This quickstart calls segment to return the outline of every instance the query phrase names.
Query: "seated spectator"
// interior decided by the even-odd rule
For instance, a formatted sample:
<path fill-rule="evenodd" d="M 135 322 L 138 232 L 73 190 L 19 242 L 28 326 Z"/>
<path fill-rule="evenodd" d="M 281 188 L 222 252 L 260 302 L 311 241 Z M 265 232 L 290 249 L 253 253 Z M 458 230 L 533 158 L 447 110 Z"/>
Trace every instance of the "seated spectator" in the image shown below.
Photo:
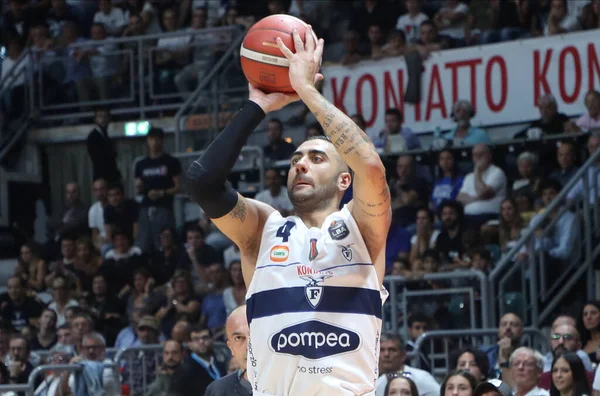
<path fill-rule="evenodd" d="M 350 65 L 355 64 L 359 62 L 364 58 L 364 54 L 360 47 L 360 35 L 357 31 L 349 30 L 344 33 L 344 54 L 339 62 L 343 65 Z"/>
<path fill-rule="evenodd" d="M 407 376 L 403 376 L 402 374 L 393 374 L 389 376 L 387 384 L 383 393 L 384 396 L 392 396 L 396 395 L 413 396 L 418 396 L 419 394 L 418 390 L 415 383 Z"/>
<path fill-rule="evenodd" d="M 573 324 L 556 324 L 556 320 L 552 326 L 550 337 L 550 341 L 551 351 L 544 356 L 544 373 L 551 372 L 552 363 L 563 354 L 569 352 L 576 353 L 586 370 L 592 372 L 594 371 L 589 357 L 581 348 L 581 341 L 579 333 Z"/>
<path fill-rule="evenodd" d="M 239 306 L 245 304 L 247 288 L 244 281 L 241 266 L 240 260 L 236 260 L 230 263 L 229 274 L 231 281 L 231 285 L 223 290 L 223 299 L 225 306 L 227 315 L 231 314 L 232 311 Z"/>
<path fill-rule="evenodd" d="M 68 21 L 77 23 L 79 22 L 73 9 L 65 0 L 55 0 L 51 2 L 51 6 L 46 16 L 46 22 L 48 23 L 51 36 L 54 39 L 58 38 L 62 33 L 63 25 Z"/>
<path fill-rule="evenodd" d="M 584 352 L 588 354 L 591 362 L 597 364 L 600 360 L 598 351 L 600 350 L 600 301 L 591 300 L 587 302 L 582 311 L 582 314 L 580 318 L 580 323 L 582 342 Z"/>
<path fill-rule="evenodd" d="M 600 194 L 600 190 L 595 192 L 594 187 L 600 185 L 600 174 L 598 170 L 600 166 L 600 159 L 589 168 L 587 176 L 588 180 L 588 192 L 590 203 L 595 206 L 598 197 Z M 587 150 L 590 157 L 600 148 L 600 132 L 592 132 L 591 136 L 589 136 L 587 143 Z M 579 198 L 583 198 L 584 188 L 583 180 L 579 180 L 575 186 L 569 192 L 567 196 L 568 201 Z"/>
<path fill-rule="evenodd" d="M 73 306 L 78 306 L 79 304 L 76 299 L 71 298 L 71 289 L 66 278 L 61 276 L 56 276 L 51 285 L 53 298 L 53 302 L 49 304 L 48 308 L 54 310 L 57 316 L 57 327 L 62 325 L 66 322 L 65 315 L 66 309 Z"/>
<path fill-rule="evenodd" d="M 168 394 L 174 396 L 184 396 L 194 394 L 200 395 L 204 393 L 209 384 L 225 375 L 226 371 L 224 362 L 218 361 L 213 349 L 213 342 L 211 334 L 209 330 L 200 326 L 196 326 L 191 329 L 191 341 L 189 345 L 192 353 L 173 374 Z"/>
<path fill-rule="evenodd" d="M 425 208 L 422 208 L 417 211 L 416 220 L 416 234 L 411 237 L 411 249 L 409 261 L 412 265 L 416 260 L 421 259 L 423 254 L 426 250 L 435 248 L 435 244 L 440 231 L 434 229 L 434 215 Z"/>
<path fill-rule="evenodd" d="M 25 337 L 19 334 L 15 334 L 11 337 L 9 349 L 9 360 L 6 364 L 10 372 L 10 384 L 28 384 L 29 377 L 34 368 L 30 361 L 30 345 Z"/>
<path fill-rule="evenodd" d="M 149 386 L 154 380 L 157 374 L 157 369 L 159 365 L 159 360 L 162 354 L 161 351 L 147 350 L 141 358 L 133 359 L 128 359 L 123 368 L 123 383 L 129 385 L 132 395 L 145 395 Z M 150 316 L 143 316 L 138 323 L 136 329 L 138 340 L 137 345 L 140 346 L 159 344 L 160 340 L 160 332 L 158 323 L 154 317 Z"/>
<path fill-rule="evenodd" d="M 381 48 L 381 57 L 395 57 L 404 55 L 407 51 L 406 40 L 404 31 L 400 30 L 395 30 L 390 33 L 387 41 Z"/>
<path fill-rule="evenodd" d="M 480 349 L 487 354 L 489 360 L 490 374 L 490 378 L 510 378 L 509 365 L 509 361 L 514 351 L 521 346 L 521 340 L 523 332 L 523 324 L 520 318 L 515 313 L 507 313 L 501 318 L 498 330 L 498 341 L 496 345 L 482 346 Z M 543 368 L 543 359 L 540 368 L 540 372 Z"/>
<path fill-rule="evenodd" d="M 168 289 L 166 295 L 159 304 L 159 308 L 154 316 L 160 323 L 160 329 L 162 334 L 170 334 L 173 327 L 178 320 L 183 317 L 187 318 L 192 323 L 197 322 L 200 317 L 201 306 L 200 299 L 194 292 L 189 272 L 181 271 L 175 274 L 172 280 L 172 287 Z"/>
<path fill-rule="evenodd" d="M 139 223 L 138 219 L 140 210 L 138 205 L 135 201 L 125 198 L 122 184 L 116 183 L 108 186 L 108 204 L 104 209 L 104 218 L 106 241 L 112 241 L 114 229 L 119 228 L 128 235 L 130 239 L 134 240 L 138 237 Z"/>
<path fill-rule="evenodd" d="M 394 276 L 401 276 L 405 278 L 412 278 L 413 274 L 410 268 L 410 265 L 407 259 L 402 257 L 398 257 L 393 260 L 390 270 L 385 273 Z"/>
<path fill-rule="evenodd" d="M 208 268 L 206 273 L 208 282 L 211 286 L 211 292 L 204 297 L 202 304 L 200 323 L 208 328 L 215 339 L 219 339 L 222 335 L 227 316 L 227 310 L 224 299 L 224 290 L 227 283 L 224 274 L 222 263 L 213 263 Z"/>
<path fill-rule="evenodd" d="M 480 350 L 471 347 L 467 347 L 457 351 L 453 356 L 455 357 L 451 361 L 451 368 L 454 370 L 464 370 L 470 372 L 478 382 L 486 381 L 489 371 L 489 361 L 487 356 Z"/>
<path fill-rule="evenodd" d="M 442 228 L 437 238 L 435 245 L 442 257 L 443 264 L 449 264 L 461 259 L 466 247 L 464 242 L 465 238 L 465 233 L 463 221 L 463 208 L 460 202 L 445 200 L 440 205 L 438 209 L 438 217 L 442 223 Z"/>
<path fill-rule="evenodd" d="M 581 30 L 591 30 L 595 29 L 600 28 L 600 3 L 596 0 L 584 5 L 581 16 L 580 20 Z"/>
<path fill-rule="evenodd" d="M 374 24 L 369 26 L 368 31 L 369 49 L 370 59 L 380 59 L 383 57 L 382 48 L 385 43 L 385 37 L 381 25 Z"/>
<path fill-rule="evenodd" d="M 31 345 L 31 349 L 34 351 L 43 350 L 50 350 L 58 343 L 57 330 L 57 316 L 53 309 L 45 308 L 40 317 L 39 329 Z"/>
<path fill-rule="evenodd" d="M 183 318 L 176 322 L 171 331 L 171 339 L 179 342 L 183 344 L 185 343 L 189 343 L 190 339 L 190 334 L 191 324 L 187 319 Z M 184 353 L 187 355 L 187 352 Z"/>
<path fill-rule="evenodd" d="M 48 371 L 44 372 L 43 381 L 39 384 L 35 390 L 34 395 L 42 395 L 51 396 L 60 395 L 62 378 L 62 371 L 58 370 L 54 371 Z M 64 364 L 68 364 L 73 357 L 73 350 L 67 346 L 62 345 L 58 345 L 51 349 L 46 364 L 55 365 Z"/>
<path fill-rule="evenodd" d="M 66 236 L 76 235 L 77 236 L 87 234 L 89 230 L 87 220 L 87 208 L 80 199 L 80 189 L 78 183 L 72 182 L 65 185 L 65 201 L 63 211 L 56 218 L 48 220 L 47 227 L 54 241 L 57 241 Z"/>
<path fill-rule="evenodd" d="M 544 364 L 544 359 L 540 352 L 526 347 L 520 347 L 511 354 L 509 363 L 511 368 L 512 379 L 515 390 L 514 395 L 521 396 L 527 395 L 550 396 L 546 390 L 542 389 L 537 386 L 538 381 L 542 373 Z"/>
<path fill-rule="evenodd" d="M 144 268 L 138 268 L 133 273 L 133 287 L 126 293 L 126 310 L 129 316 L 131 311 L 138 303 L 145 304 L 149 301 L 151 292 L 154 284 L 154 280 L 151 277 L 149 272 Z"/>
<path fill-rule="evenodd" d="M 287 188 L 282 188 L 282 177 L 276 169 L 268 169 L 265 173 L 264 185 L 265 189 L 257 194 L 256 194 L 255 199 L 268 205 L 279 211 L 283 217 L 289 216 L 293 211 L 293 207 L 288 196 Z"/>
<path fill-rule="evenodd" d="M 576 120 L 575 124 L 579 127 L 582 131 L 587 132 L 593 129 L 600 129 L 600 91 L 591 91 L 586 94 L 585 99 L 585 106 L 587 110 L 587 114 L 584 114 Z"/>
<path fill-rule="evenodd" d="M 544 94 L 538 100 L 538 107 L 541 118 L 533 122 L 523 131 L 514 136 L 515 138 L 532 137 L 538 137 L 541 131 L 541 135 L 553 135 L 578 132 L 579 128 L 563 113 L 559 113 L 556 100 L 551 94 Z"/>
<path fill-rule="evenodd" d="M 575 148 L 573 143 L 569 142 L 560 142 L 557 149 L 557 161 L 559 165 L 559 169 L 555 170 L 550 174 L 549 178 L 556 180 L 564 187 L 572 178 L 578 169 L 575 165 Z"/>
<path fill-rule="evenodd" d="M 104 208 L 108 205 L 107 194 L 107 187 L 104 179 L 96 179 L 93 184 L 93 189 L 96 202 L 92 204 L 88 212 L 88 224 L 92 234 L 92 240 L 95 248 L 99 251 L 101 251 L 102 246 L 106 244 L 106 231 L 104 223 Z"/>
<path fill-rule="evenodd" d="M 94 16 L 94 23 L 102 23 L 106 28 L 108 35 L 118 37 L 122 35 L 128 23 L 128 21 L 123 11 L 119 8 L 113 6 L 112 0 L 99 0 L 98 5 L 98 11 Z"/>
<path fill-rule="evenodd" d="M 50 265 L 49 271 L 44 280 L 45 286 L 50 287 L 54 278 L 58 276 L 62 276 L 68 279 L 70 285 L 74 288 L 76 287 L 78 279 L 73 271 L 74 267 L 74 261 L 76 256 L 75 241 L 72 237 L 68 236 L 61 239 L 61 254 L 62 258 L 56 261 Z"/>
<path fill-rule="evenodd" d="M 429 19 L 427 15 L 421 12 L 421 0 L 405 0 L 405 5 L 407 13 L 399 17 L 396 23 L 396 29 L 403 31 L 407 42 L 414 44 L 419 40 L 420 27 L 423 22 Z"/>
<path fill-rule="evenodd" d="M 505 253 L 515 246 L 520 237 L 525 226 L 523 218 L 518 210 L 517 203 L 513 200 L 508 198 L 503 200 L 500 206 L 499 240 L 501 251 Z"/>
<path fill-rule="evenodd" d="M 91 295 L 87 297 L 87 306 L 93 318 L 95 325 L 97 331 L 103 334 L 109 345 L 113 345 L 119 332 L 123 327 L 123 319 L 124 310 L 121 301 L 113 294 L 109 294 L 109 290 L 106 279 L 103 274 L 97 274 L 93 279 L 93 285 Z"/>
<path fill-rule="evenodd" d="M 151 383 L 145 395 L 148 396 L 161 396 L 167 394 L 170 386 L 172 377 L 174 373 L 180 366 L 184 357 L 184 350 L 183 346 L 179 341 L 170 340 L 163 343 L 162 358 L 162 364 L 157 372 L 155 380 Z"/>
<path fill-rule="evenodd" d="M 403 114 L 397 108 L 391 108 L 386 110 L 385 117 L 385 128 L 376 135 L 372 135 L 370 136 L 376 148 L 385 151 L 389 151 L 389 135 L 400 135 L 404 140 L 407 150 L 419 149 L 422 147 L 418 136 L 412 132 L 410 128 L 402 126 L 403 122 Z"/>
<path fill-rule="evenodd" d="M 188 35 L 173 37 L 162 37 L 158 39 L 157 48 L 154 59 L 155 67 L 155 74 L 158 85 L 158 93 L 171 93 L 175 91 L 174 79 L 175 75 L 179 72 L 189 63 L 190 53 L 191 53 L 189 44 L 191 37 Z M 173 33 L 177 31 L 176 12 L 172 9 L 165 9 L 162 13 L 162 24 L 165 33 Z"/>
<path fill-rule="evenodd" d="M 446 396 L 450 396 L 458 394 L 458 392 L 464 392 L 464 394 L 473 394 L 474 391 L 479 381 L 469 371 L 463 370 L 456 370 L 449 373 L 446 377 L 441 386 L 441 395 Z"/>
<path fill-rule="evenodd" d="M 517 159 L 518 170 L 521 178 L 513 182 L 511 196 L 516 202 L 520 213 L 533 211 L 534 209 L 530 203 L 537 203 L 540 197 L 540 187 L 541 179 L 537 171 L 538 159 L 537 155 L 531 152 L 522 152 Z"/>
<path fill-rule="evenodd" d="M 133 347 L 139 345 L 139 340 L 136 331 L 137 325 L 141 317 L 147 312 L 146 305 L 142 302 L 135 302 L 133 308 L 128 313 L 127 317 L 129 325 L 121 330 L 117 336 L 115 343 L 115 348 L 120 349 Z"/>
<path fill-rule="evenodd" d="M 459 45 L 465 45 L 465 32 L 467 24 L 466 24 L 469 11 L 467 6 L 463 2 L 456 0 L 446 0 L 444 6 L 435 14 L 434 19 L 436 25 L 441 34 L 450 38 Z"/>
<path fill-rule="evenodd" d="M 0 296 L 0 310 L 2 315 L 2 319 L 11 323 L 15 330 L 20 331 L 25 327 L 29 325 L 33 325 L 37 327 L 38 320 L 44 308 L 41 302 L 35 297 L 31 297 L 26 294 L 26 290 L 23 281 L 15 276 L 8 278 L 7 287 L 8 291 Z"/>
<path fill-rule="evenodd" d="M 421 313 L 410 314 L 407 321 L 408 325 L 408 339 L 406 343 L 406 351 L 409 352 L 416 351 L 416 342 L 420 336 L 430 329 L 430 319 L 425 315 Z M 431 363 L 425 354 L 421 351 L 417 351 L 418 355 L 417 356 L 419 360 L 419 367 L 426 371 L 431 371 Z"/>
<path fill-rule="evenodd" d="M 92 243 L 91 239 L 87 237 L 77 239 L 76 244 L 76 251 L 77 251 L 72 268 L 68 268 L 77 276 L 77 294 L 85 297 L 92 292 L 92 285 L 93 277 L 97 274 L 101 267 L 102 263 L 102 258 L 96 252 Z"/>
<path fill-rule="evenodd" d="M 406 356 L 406 351 L 403 339 L 400 335 L 391 333 L 386 333 L 381 335 L 380 344 L 379 371 L 381 375 L 376 382 L 376 388 L 375 392 L 376 396 L 383 396 L 388 382 L 388 374 L 403 373 L 411 379 L 415 384 L 418 390 L 418 394 L 422 396 L 436 396 L 440 394 L 440 387 L 432 375 L 424 370 L 413 368 L 405 364 Z"/>
<path fill-rule="evenodd" d="M 492 155 L 488 146 L 483 144 L 476 144 L 472 150 L 472 157 L 474 165 L 474 171 L 468 174 L 465 178 L 457 200 L 463 203 L 466 222 L 468 227 L 472 229 L 477 229 L 487 221 L 498 218 L 501 203 L 506 195 L 506 178 L 504 172 L 498 167 L 492 164 Z"/>
<path fill-rule="evenodd" d="M 57 345 L 69 346 L 74 352 L 75 350 L 74 343 L 72 335 L 71 324 L 66 322 L 64 325 L 57 328 Z"/>
<path fill-rule="evenodd" d="M 163 285 L 171 279 L 177 269 L 183 269 L 179 267 L 183 260 L 183 256 L 186 254 L 183 249 L 176 244 L 175 237 L 175 231 L 167 227 L 162 229 L 160 235 L 161 249 L 153 255 L 151 262 L 151 272 L 155 280 L 157 286 Z"/>
<path fill-rule="evenodd" d="M 226 249 L 225 250 L 223 254 L 224 258 L 224 264 L 226 269 L 229 270 L 231 265 L 234 261 L 240 261 L 241 259 L 241 255 L 240 250 L 238 246 L 234 244 L 231 245 L 231 246 Z"/>
<path fill-rule="evenodd" d="M 417 172 L 414 158 L 409 155 L 401 155 L 398 159 L 396 165 L 396 178 L 391 179 L 389 183 L 392 201 L 392 208 L 394 212 L 394 216 L 397 217 L 397 224 L 401 226 L 407 227 L 412 225 L 411 229 L 415 230 L 416 213 L 418 208 L 426 204 L 429 196 L 428 185 L 426 181 L 417 175 Z"/>
<path fill-rule="evenodd" d="M 47 271 L 46 264 L 40 256 L 36 247 L 33 243 L 27 243 L 21 246 L 19 258 L 15 270 L 15 276 L 21 279 L 27 288 L 39 292 L 43 291 L 45 287 L 44 279 Z"/>
<path fill-rule="evenodd" d="M 454 146 L 486 144 L 491 143 L 491 139 L 485 130 L 475 127 L 471 125 L 471 119 L 475 116 L 475 111 L 472 104 L 468 101 L 464 100 L 460 100 L 453 105 L 452 118 L 456 122 L 456 126 L 443 136 L 445 139 L 452 142 Z"/>
<path fill-rule="evenodd" d="M 567 352 L 556 358 L 552 365 L 552 379 L 550 389 L 550 395 L 562 395 L 573 394 L 590 395 L 592 375 L 587 371 L 581 361 L 580 356 L 571 352 Z M 542 387 L 540 383 L 538 386 Z"/>
<path fill-rule="evenodd" d="M 546 215 L 548 216 L 543 223 L 542 218 L 546 210 L 532 218 L 529 227 L 536 229 L 536 235 L 535 248 L 536 252 L 543 251 L 552 259 L 559 260 L 566 260 L 577 252 L 575 242 L 579 240 L 580 226 L 577 215 L 569 211 L 565 211 L 551 229 L 546 229 L 549 224 L 554 220 L 562 207 L 558 206 Z M 562 187 L 557 181 L 549 179 L 543 182 L 540 188 L 542 195 L 542 201 L 545 209 L 549 206 L 559 193 Z M 555 276 L 559 276 L 561 266 L 558 262 L 551 263 L 546 262 L 549 272 L 553 272 Z M 550 271 L 554 268 L 557 271 Z"/>
<path fill-rule="evenodd" d="M 222 257 L 213 247 L 205 243 L 205 238 L 204 231 L 199 226 L 195 225 L 186 230 L 186 236 L 187 244 L 186 248 L 187 254 L 182 256 L 182 261 L 179 266 L 184 270 L 190 271 L 194 276 L 195 287 L 200 291 L 206 288 L 205 281 L 205 273 L 206 267 L 215 262 L 222 262 Z"/>
<path fill-rule="evenodd" d="M 544 36 L 568 33 L 574 31 L 579 30 L 579 23 L 576 15 L 569 14 L 567 0 L 550 0 L 550 11 L 544 31 Z"/>
<path fill-rule="evenodd" d="M 112 234 L 112 238 L 114 248 L 107 252 L 103 265 L 101 266 L 100 273 L 104 274 L 111 288 L 111 292 L 117 293 L 119 298 L 123 298 L 130 289 L 133 281 L 133 272 L 137 269 L 145 266 L 143 257 L 140 249 L 131 245 L 131 241 L 129 236 L 126 232 L 116 229 Z"/>
<path fill-rule="evenodd" d="M 446 200 L 456 200 L 463 183 L 464 177 L 458 174 L 458 169 L 452 151 L 448 150 L 444 150 L 439 153 L 438 160 L 438 165 L 439 169 L 438 173 L 438 177 L 435 181 L 431 197 L 431 203 L 433 207 L 433 210 L 437 211 L 441 203 Z"/>
<path fill-rule="evenodd" d="M 289 160 L 294 152 L 296 148 L 292 143 L 290 143 L 283 139 L 283 123 L 277 118 L 269 119 L 267 129 L 269 141 L 269 144 L 263 147 L 264 156 L 272 161 Z"/>
<path fill-rule="evenodd" d="M 84 365 L 86 361 L 102 363 L 107 364 L 102 370 L 101 378 L 94 379 L 102 384 L 103 392 L 105 396 L 116 396 L 121 395 L 121 391 L 118 378 L 115 377 L 115 371 L 112 367 L 108 365 L 113 364 L 111 360 L 106 358 L 106 342 L 101 334 L 95 332 L 91 332 L 83 337 L 80 355 L 76 356 L 70 360 L 69 364 L 83 363 Z M 81 373 L 72 374 L 68 371 L 63 374 L 62 389 L 62 394 L 81 394 L 82 390 L 78 387 L 84 386 L 87 387 L 87 381 L 83 381 L 76 379 Z"/>
<path fill-rule="evenodd" d="M 411 241 L 411 235 L 404 227 L 397 223 L 397 216 L 392 218 L 386 241 L 386 272 L 392 271 L 394 261 L 400 258 L 408 260 L 411 248 L 410 239 Z M 407 264 L 407 270 L 411 267 Z"/>
<path fill-rule="evenodd" d="M 419 31 L 419 39 L 415 47 L 416 49 L 423 58 L 427 58 L 431 52 L 439 51 L 450 47 L 450 44 L 447 38 L 439 35 L 436 27 L 433 21 L 427 20 L 421 23 Z"/>

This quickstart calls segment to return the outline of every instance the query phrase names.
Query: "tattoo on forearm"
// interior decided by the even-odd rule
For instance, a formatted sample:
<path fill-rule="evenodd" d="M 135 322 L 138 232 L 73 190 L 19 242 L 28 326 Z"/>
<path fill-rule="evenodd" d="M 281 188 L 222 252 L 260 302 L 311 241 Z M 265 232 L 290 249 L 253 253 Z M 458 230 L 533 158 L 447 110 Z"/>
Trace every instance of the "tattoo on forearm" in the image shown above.
<path fill-rule="evenodd" d="M 244 222 L 246 218 L 246 213 L 247 211 L 245 199 L 239 199 L 237 204 L 234 208 L 230 213 L 230 215 L 232 218 L 240 220 L 242 222 Z"/>

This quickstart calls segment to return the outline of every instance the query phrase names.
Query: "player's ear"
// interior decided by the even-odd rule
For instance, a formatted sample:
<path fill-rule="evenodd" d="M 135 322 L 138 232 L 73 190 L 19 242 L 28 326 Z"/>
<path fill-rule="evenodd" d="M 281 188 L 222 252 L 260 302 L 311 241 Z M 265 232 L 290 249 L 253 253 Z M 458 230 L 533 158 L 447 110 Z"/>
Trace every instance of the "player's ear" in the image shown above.
<path fill-rule="evenodd" d="M 338 188 L 339 188 L 343 191 L 347 190 L 350 187 L 352 179 L 351 174 L 348 172 L 341 172 L 338 177 Z"/>

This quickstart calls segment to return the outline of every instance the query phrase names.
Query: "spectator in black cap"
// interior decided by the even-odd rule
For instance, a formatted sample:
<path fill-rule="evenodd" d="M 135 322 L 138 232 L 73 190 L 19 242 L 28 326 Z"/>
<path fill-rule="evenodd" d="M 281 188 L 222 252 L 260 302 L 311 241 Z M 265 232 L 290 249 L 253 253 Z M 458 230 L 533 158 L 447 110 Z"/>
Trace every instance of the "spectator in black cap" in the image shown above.
<path fill-rule="evenodd" d="M 165 227 L 175 228 L 175 221 L 173 207 L 173 199 L 180 189 L 180 181 L 182 170 L 179 160 L 164 151 L 164 133 L 163 129 L 152 127 L 147 136 L 148 156 L 137 163 L 135 169 L 136 181 L 142 184 L 144 198 L 141 203 L 139 218 L 140 231 L 138 236 L 137 245 L 145 252 L 160 249 L 160 231 Z"/>

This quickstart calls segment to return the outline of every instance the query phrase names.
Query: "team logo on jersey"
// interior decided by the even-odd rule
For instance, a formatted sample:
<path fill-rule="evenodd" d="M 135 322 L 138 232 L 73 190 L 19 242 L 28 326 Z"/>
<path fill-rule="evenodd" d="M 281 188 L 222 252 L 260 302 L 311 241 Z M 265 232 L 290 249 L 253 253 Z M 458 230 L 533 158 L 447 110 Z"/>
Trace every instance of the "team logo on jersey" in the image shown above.
<path fill-rule="evenodd" d="M 349 231 L 344 221 L 342 220 L 334 220 L 328 229 L 328 231 L 330 235 L 333 240 L 341 240 L 345 238 L 349 235 Z"/>
<path fill-rule="evenodd" d="M 309 257 L 309 261 L 313 261 L 318 255 L 317 243 L 317 239 L 313 238 L 310 239 Z"/>
<path fill-rule="evenodd" d="M 289 256 L 289 249 L 287 246 L 281 245 L 277 245 L 272 248 L 271 247 L 270 255 L 270 259 L 275 262 L 283 262 L 287 260 Z"/>
<path fill-rule="evenodd" d="M 324 280 L 333 276 L 333 274 L 329 273 L 322 273 L 317 275 L 311 275 L 301 276 L 301 279 L 306 280 L 307 284 L 305 288 L 305 295 L 309 303 L 314 309 L 319 305 L 322 299 L 323 293 L 323 287 L 318 284 L 324 282 Z"/>
<path fill-rule="evenodd" d="M 350 246 L 354 244 L 350 244 L 346 245 L 338 245 L 339 248 L 341 248 L 341 252 L 343 257 L 348 261 L 351 261 L 353 256 L 353 253 L 350 247 Z"/>
<path fill-rule="evenodd" d="M 360 336 L 356 332 L 317 320 L 312 320 L 300 323 L 284 328 L 270 337 L 269 346 L 276 353 L 302 357 L 314 360 L 333 356 L 357 350 L 361 344 Z"/>

